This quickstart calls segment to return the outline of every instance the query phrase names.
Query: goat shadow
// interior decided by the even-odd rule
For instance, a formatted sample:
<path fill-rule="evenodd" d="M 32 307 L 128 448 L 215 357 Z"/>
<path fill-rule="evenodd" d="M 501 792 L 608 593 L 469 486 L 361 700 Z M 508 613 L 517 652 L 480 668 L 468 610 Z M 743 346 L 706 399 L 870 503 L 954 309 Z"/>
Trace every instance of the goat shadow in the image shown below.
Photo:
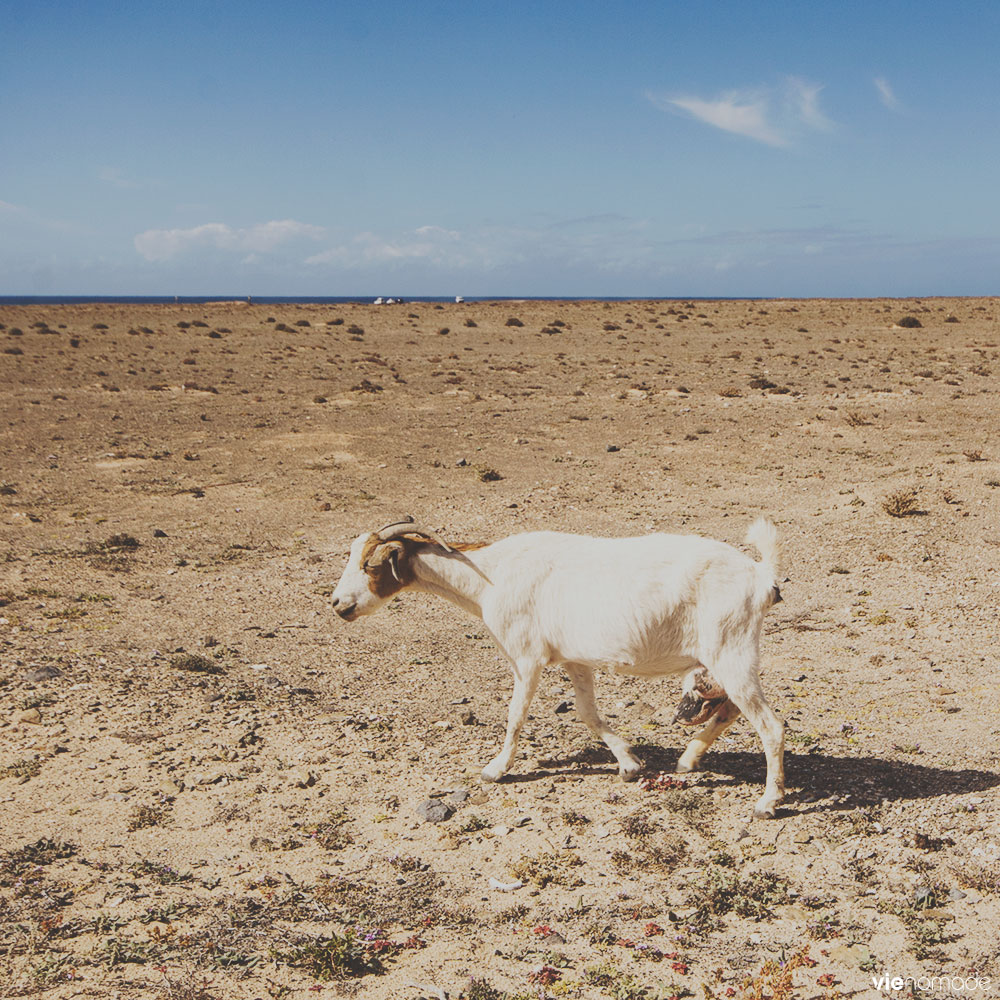
<path fill-rule="evenodd" d="M 870 757 L 838 757 L 820 754 L 794 754 L 786 751 L 784 759 L 789 802 L 794 804 L 796 813 L 847 811 L 862 807 L 878 805 L 886 798 L 898 801 L 915 800 L 985 791 L 1000 786 L 1000 773 L 967 768 L 953 770 L 908 762 Z M 766 771 L 761 752 L 729 752 L 713 750 L 705 758 L 699 774 L 699 787 L 710 788 L 763 784 Z M 511 783 L 549 778 L 559 775 L 617 775 L 617 766 L 612 755 L 604 747 L 592 746 L 572 756 L 539 760 L 537 770 L 526 774 L 508 774 L 503 780 Z M 680 755 L 679 751 L 650 744 L 638 744 L 633 747 L 647 774 L 674 771 Z"/>

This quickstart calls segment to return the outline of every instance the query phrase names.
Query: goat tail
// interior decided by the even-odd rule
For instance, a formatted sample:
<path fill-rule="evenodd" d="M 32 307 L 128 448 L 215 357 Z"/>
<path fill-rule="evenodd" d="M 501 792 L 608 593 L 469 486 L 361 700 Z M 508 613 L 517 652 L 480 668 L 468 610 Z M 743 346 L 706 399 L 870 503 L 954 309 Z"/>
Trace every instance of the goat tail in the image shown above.
<path fill-rule="evenodd" d="M 773 523 L 761 517 L 750 526 L 745 539 L 747 544 L 752 545 L 758 549 L 762 558 L 760 566 L 767 572 L 771 586 L 777 582 L 779 570 L 779 546 L 777 529 Z"/>

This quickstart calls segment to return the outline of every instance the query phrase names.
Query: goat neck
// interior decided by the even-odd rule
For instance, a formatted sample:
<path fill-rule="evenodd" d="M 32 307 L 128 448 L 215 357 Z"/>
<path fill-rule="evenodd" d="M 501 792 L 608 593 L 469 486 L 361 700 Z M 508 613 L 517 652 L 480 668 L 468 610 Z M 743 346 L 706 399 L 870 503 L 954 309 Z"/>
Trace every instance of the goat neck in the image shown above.
<path fill-rule="evenodd" d="M 437 546 L 420 545 L 410 559 L 410 567 L 414 578 L 410 588 L 447 599 L 477 617 L 482 618 L 482 603 L 485 592 L 491 587 L 491 583 L 475 560 L 481 550 L 477 550 L 471 558 L 466 552 L 456 550 L 446 551 Z"/>

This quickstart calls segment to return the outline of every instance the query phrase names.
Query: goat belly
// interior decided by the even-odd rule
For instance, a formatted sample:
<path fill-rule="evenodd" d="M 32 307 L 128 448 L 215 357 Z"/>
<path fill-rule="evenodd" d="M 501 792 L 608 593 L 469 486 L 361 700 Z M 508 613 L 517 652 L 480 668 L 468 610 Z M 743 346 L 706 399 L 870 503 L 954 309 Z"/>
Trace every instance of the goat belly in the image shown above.
<path fill-rule="evenodd" d="M 603 668 L 619 674 L 631 676 L 650 677 L 670 675 L 684 672 L 697 665 L 698 661 L 690 656 L 675 655 L 625 662 L 606 662 L 598 665 Z"/>

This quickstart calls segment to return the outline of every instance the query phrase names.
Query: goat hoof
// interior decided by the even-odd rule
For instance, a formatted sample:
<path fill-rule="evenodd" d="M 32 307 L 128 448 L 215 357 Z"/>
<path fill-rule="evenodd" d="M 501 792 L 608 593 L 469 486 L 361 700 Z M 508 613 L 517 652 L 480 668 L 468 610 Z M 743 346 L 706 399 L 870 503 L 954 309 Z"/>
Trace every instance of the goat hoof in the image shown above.
<path fill-rule="evenodd" d="M 679 761 L 676 767 L 675 773 L 684 774 L 698 770 L 698 766 L 697 762 L 689 764 L 682 761 Z"/>
<path fill-rule="evenodd" d="M 638 779 L 643 769 L 642 764 L 637 764 L 628 768 L 622 767 L 619 768 L 619 774 L 622 780 L 626 782 L 632 782 Z"/>
<path fill-rule="evenodd" d="M 488 783 L 496 783 L 502 776 L 505 771 L 498 769 L 494 770 L 489 767 L 485 767 L 481 773 L 481 781 Z"/>
<path fill-rule="evenodd" d="M 758 803 L 754 809 L 754 818 L 759 819 L 774 819 L 776 816 L 777 808 L 777 804 L 767 805 L 762 805 Z"/>

